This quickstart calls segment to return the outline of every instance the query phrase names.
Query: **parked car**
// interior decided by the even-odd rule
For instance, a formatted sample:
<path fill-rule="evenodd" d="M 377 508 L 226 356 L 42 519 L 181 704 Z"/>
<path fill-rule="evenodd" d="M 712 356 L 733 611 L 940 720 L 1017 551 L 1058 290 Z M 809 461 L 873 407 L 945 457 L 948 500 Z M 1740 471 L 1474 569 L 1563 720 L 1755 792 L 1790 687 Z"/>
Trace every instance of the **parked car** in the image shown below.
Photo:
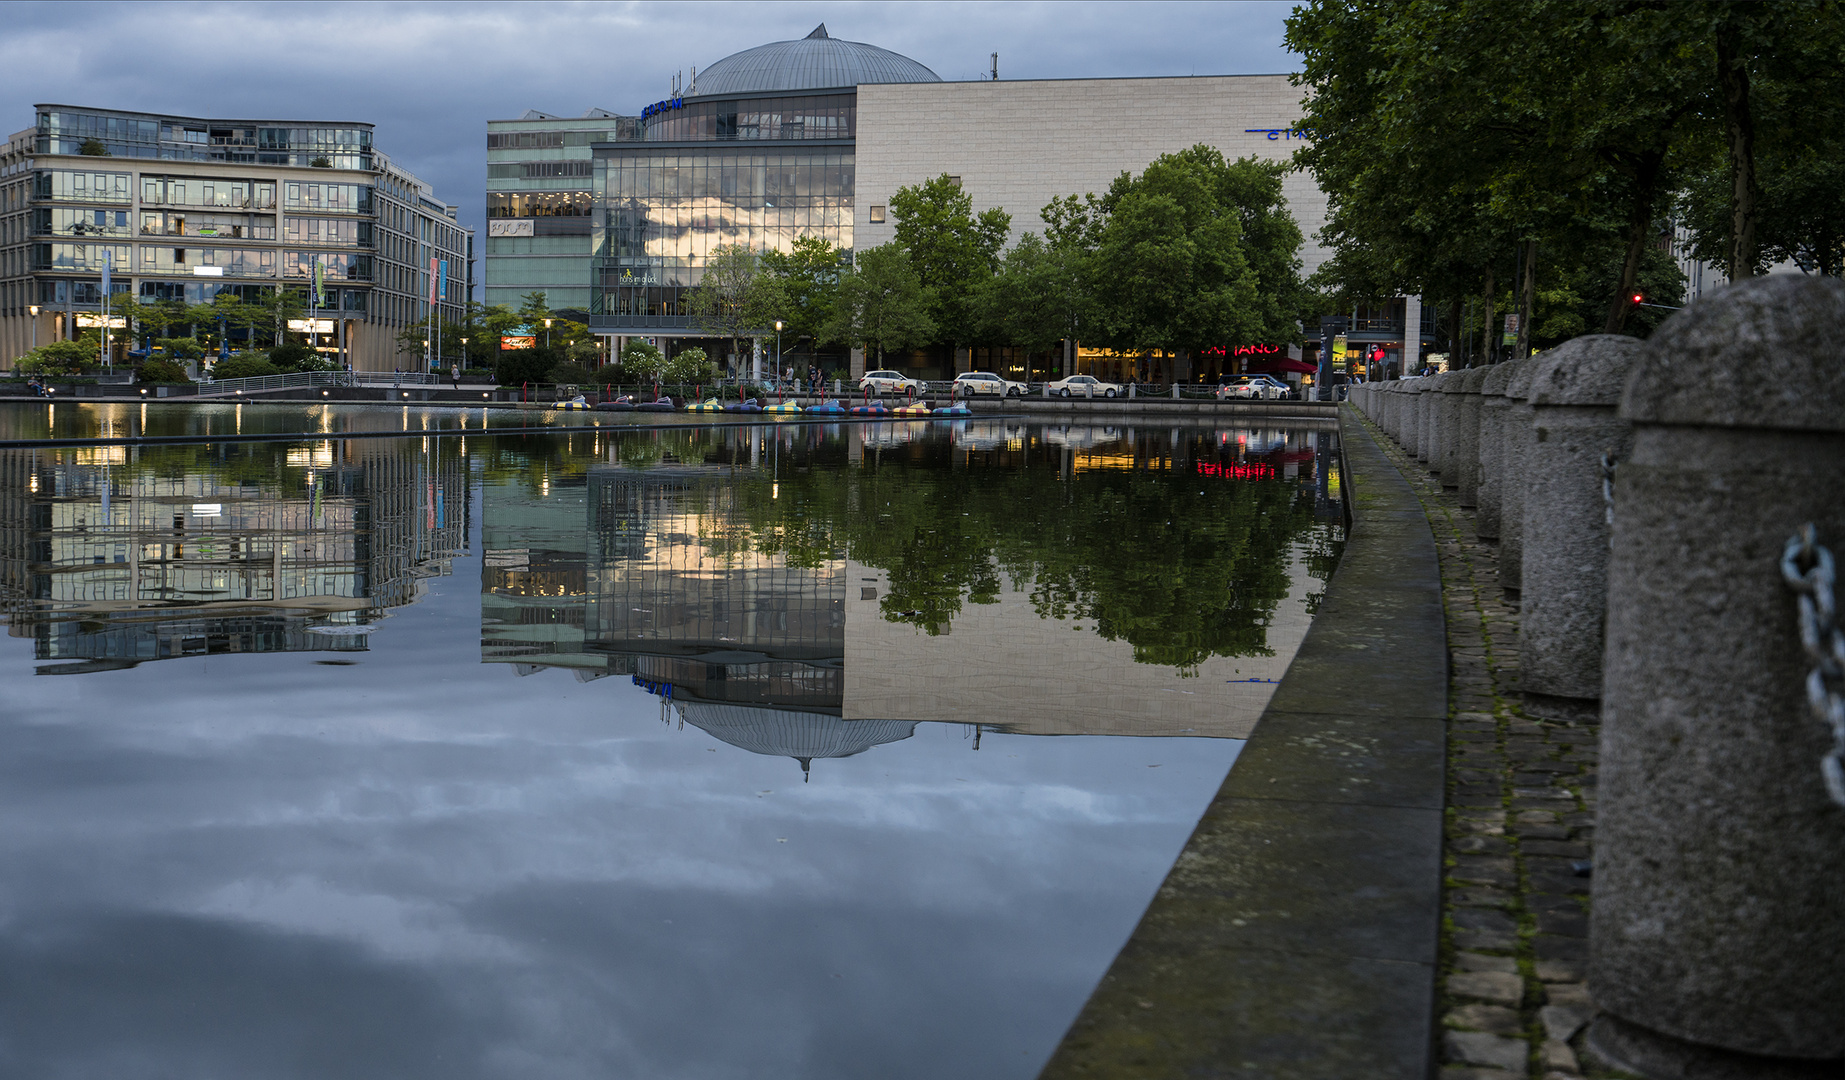
<path fill-rule="evenodd" d="M 892 393 L 901 394 L 912 391 L 920 396 L 928 392 L 928 384 L 924 381 L 911 378 L 892 370 L 867 371 L 861 378 L 858 385 L 861 392 L 868 390 L 878 394 Z"/>
<path fill-rule="evenodd" d="M 1121 384 L 1103 382 L 1089 375 L 1075 375 L 1048 384 L 1048 389 L 1053 396 L 1065 398 L 1076 396 L 1087 396 L 1113 398 L 1125 393 Z"/>
<path fill-rule="evenodd" d="M 1261 400 L 1284 399 L 1290 396 L 1289 388 L 1267 375 L 1244 375 L 1231 377 L 1220 386 L 1216 396 L 1220 399 L 1257 399 Z"/>
<path fill-rule="evenodd" d="M 955 377 L 952 389 L 955 396 L 964 398 L 976 395 L 986 395 L 1008 397 L 1025 395 L 1029 388 L 1025 383 L 1010 381 L 988 372 L 966 372 Z"/>

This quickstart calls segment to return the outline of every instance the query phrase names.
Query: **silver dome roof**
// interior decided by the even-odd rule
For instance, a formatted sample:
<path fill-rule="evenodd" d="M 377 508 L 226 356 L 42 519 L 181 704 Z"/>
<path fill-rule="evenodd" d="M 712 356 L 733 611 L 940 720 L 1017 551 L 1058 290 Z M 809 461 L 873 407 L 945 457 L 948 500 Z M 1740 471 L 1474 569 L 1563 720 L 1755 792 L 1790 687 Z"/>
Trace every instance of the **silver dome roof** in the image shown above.
<path fill-rule="evenodd" d="M 771 43 L 731 54 L 699 72 L 687 97 L 854 87 L 862 83 L 942 82 L 934 72 L 914 60 L 868 44 L 830 38 L 823 23 L 804 39 Z"/>

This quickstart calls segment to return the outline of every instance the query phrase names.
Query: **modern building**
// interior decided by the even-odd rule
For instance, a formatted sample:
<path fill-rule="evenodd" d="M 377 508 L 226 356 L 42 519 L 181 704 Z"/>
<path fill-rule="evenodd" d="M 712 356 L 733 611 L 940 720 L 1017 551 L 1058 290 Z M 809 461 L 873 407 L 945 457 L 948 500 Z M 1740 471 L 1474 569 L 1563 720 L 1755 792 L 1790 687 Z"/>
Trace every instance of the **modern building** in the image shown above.
<path fill-rule="evenodd" d="M 451 446 L 420 447 L 409 440 L 359 440 L 292 445 L 246 444 L 236 460 L 197 459 L 175 468 L 174 454 L 134 447 L 0 452 L 0 617 L 10 636 L 32 638 L 40 674 L 75 673 L 207 653 L 364 650 L 369 623 L 387 610 L 417 602 L 431 577 L 444 576 L 468 546 L 471 488 L 464 458 Z M 127 411 L 129 405 L 103 405 L 105 413 Z"/>
<path fill-rule="evenodd" d="M 1000 207 L 1012 216 L 1012 238 L 1045 227 L 1038 213 L 1055 196 L 1103 191 L 1121 172 L 1138 172 L 1158 156 L 1204 142 L 1230 156 L 1288 160 L 1295 146 L 1300 92 L 1284 75 L 944 82 L 923 64 L 875 46 L 831 37 L 821 25 L 805 38 L 749 48 L 696 71 L 685 90 L 619 119 L 596 109 L 609 139 L 593 143 L 561 166 L 575 170 L 588 158 L 588 184 L 570 190 L 591 202 L 588 256 L 545 247 L 546 275 L 565 275 L 589 285 L 590 326 L 597 334 L 674 339 L 701 336 L 685 305 L 713 249 L 739 243 L 758 250 L 787 250 L 796 236 L 820 235 L 850 253 L 894 238 L 888 202 L 899 188 L 946 174 L 957 179 L 977 211 Z M 491 122 L 488 148 L 505 177 L 493 183 L 540 183 L 588 121 L 548 121 L 528 112 L 528 120 Z M 497 187 L 489 197 L 489 214 L 507 234 L 489 238 L 487 281 L 537 280 L 518 264 L 538 258 L 544 223 L 537 199 L 515 204 Z M 1400 300 L 1365 318 L 1368 343 L 1400 356 L 1407 336 L 1418 351 L 1431 329 L 1413 303 Z M 1283 191 L 1307 239 L 1303 271 L 1311 274 L 1330 254 L 1312 238 L 1325 219 L 1326 197 L 1305 173 L 1289 173 Z M 911 356 L 911 369 L 929 378 L 980 367 L 1024 373 L 1016 350 L 962 350 L 954 357 Z M 1226 342 L 1204 365 L 1211 374 L 1299 342 Z M 1070 343 L 1066 357 L 1076 370 L 1112 372 L 1121 359 Z M 512 125 L 531 148 L 511 153 Z"/>
<path fill-rule="evenodd" d="M 578 118 L 563 118 L 532 110 L 517 120 L 488 121 L 487 174 L 488 260 L 485 267 L 485 304 L 518 308 L 528 293 L 543 292 L 549 307 L 587 319 L 592 288 L 587 270 L 591 253 L 593 144 L 639 139 L 639 118 L 620 116 L 602 109 L 591 109 Z"/>
<path fill-rule="evenodd" d="M 422 355 L 400 351 L 399 333 L 428 316 L 434 292 L 444 318 L 460 322 L 472 289 L 473 232 L 457 224 L 455 205 L 440 201 L 428 184 L 395 165 L 373 145 L 373 126 L 357 122 L 209 119 L 41 103 L 35 126 L 12 136 L 0 156 L 0 367 L 37 344 L 74 337 L 101 322 L 105 267 L 112 292 L 150 301 L 208 302 L 223 291 L 246 299 L 288 287 L 308 293 L 318 265 L 324 290 L 311 328 L 321 351 L 360 371 L 420 368 Z"/>

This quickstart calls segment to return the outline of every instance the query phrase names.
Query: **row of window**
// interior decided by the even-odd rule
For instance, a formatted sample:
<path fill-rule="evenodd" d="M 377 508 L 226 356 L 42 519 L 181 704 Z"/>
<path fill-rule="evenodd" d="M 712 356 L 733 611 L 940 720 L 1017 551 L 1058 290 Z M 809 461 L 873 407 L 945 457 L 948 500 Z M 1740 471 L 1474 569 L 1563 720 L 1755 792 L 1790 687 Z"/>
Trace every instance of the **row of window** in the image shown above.
<path fill-rule="evenodd" d="M 648 121 L 646 141 L 700 141 L 844 139 L 854 138 L 856 117 L 855 94 L 733 101 L 695 101 L 682 108 L 658 113 Z"/>
<path fill-rule="evenodd" d="M 566 147 L 582 147 L 600 143 L 627 141 L 638 141 L 643 137 L 644 123 L 639 117 L 616 117 L 609 120 L 611 126 L 608 130 L 585 131 L 538 131 L 488 132 L 487 145 L 488 150 L 511 149 L 552 149 Z"/>
<path fill-rule="evenodd" d="M 593 174 L 592 161 L 531 162 L 490 164 L 488 168 L 488 179 L 538 179 L 588 177 Z"/>
<path fill-rule="evenodd" d="M 362 128 L 318 127 L 265 127 L 162 121 L 94 113 L 49 111 L 38 114 L 37 130 L 46 134 L 152 144 L 161 141 L 201 146 L 249 146 L 273 150 L 301 149 L 318 150 L 369 150 L 372 144 L 372 131 Z"/>
<path fill-rule="evenodd" d="M 489 192 L 487 196 L 487 214 L 489 218 L 583 217 L 591 216 L 594 198 L 590 191 L 564 191 L 560 192 Z"/>
<path fill-rule="evenodd" d="M 826 207 L 782 212 L 773 217 L 745 218 L 691 215 L 671 220 L 645 219 L 597 229 L 591 246 L 597 255 L 617 258 L 643 256 L 700 260 L 718 247 L 741 244 L 755 250 L 790 250 L 794 236 L 810 235 L 823 238 L 839 247 L 851 247 L 852 225 L 851 208 Z"/>
<path fill-rule="evenodd" d="M 215 268 L 227 276 L 275 278 L 279 257 L 283 277 L 310 279 L 317 259 L 324 277 L 369 281 L 373 275 L 371 255 L 343 252 L 306 252 L 210 247 L 179 247 L 140 245 L 138 262 L 131 262 L 130 247 L 123 245 L 51 243 L 32 245 L 33 270 L 59 272 L 100 271 L 106 264 L 119 273 L 188 273 L 200 268 Z"/>
<path fill-rule="evenodd" d="M 784 198 L 852 199 L 854 193 L 854 167 L 808 164 L 795 160 L 772 165 L 722 166 L 718 164 L 609 169 L 605 179 L 598 176 L 598 192 L 605 191 L 609 199 L 646 198 L 716 198 L 730 200 L 774 200 Z"/>

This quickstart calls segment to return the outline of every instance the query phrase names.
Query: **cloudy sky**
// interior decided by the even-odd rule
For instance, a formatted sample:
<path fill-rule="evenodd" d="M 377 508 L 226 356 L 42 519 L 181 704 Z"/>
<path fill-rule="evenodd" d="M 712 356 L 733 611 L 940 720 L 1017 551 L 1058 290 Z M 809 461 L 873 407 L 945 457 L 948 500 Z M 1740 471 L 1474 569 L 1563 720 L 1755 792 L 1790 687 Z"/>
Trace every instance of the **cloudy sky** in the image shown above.
<path fill-rule="evenodd" d="M 759 44 L 804 36 L 822 21 L 833 36 L 876 44 L 919 60 L 947 80 L 985 78 L 994 51 L 1002 78 L 1110 77 L 1285 72 L 1299 66 L 1282 45 L 1289 3 L 927 3 L 493 3 L 131 4 L 59 2 L 6 4 L 3 129 L 7 133 L 31 126 L 34 103 L 51 102 L 203 116 L 356 120 L 377 124 L 377 145 L 460 207 L 463 224 L 483 226 L 486 119 L 515 118 L 530 108 L 572 117 L 593 106 L 628 114 L 668 94 L 673 76 Z"/>

